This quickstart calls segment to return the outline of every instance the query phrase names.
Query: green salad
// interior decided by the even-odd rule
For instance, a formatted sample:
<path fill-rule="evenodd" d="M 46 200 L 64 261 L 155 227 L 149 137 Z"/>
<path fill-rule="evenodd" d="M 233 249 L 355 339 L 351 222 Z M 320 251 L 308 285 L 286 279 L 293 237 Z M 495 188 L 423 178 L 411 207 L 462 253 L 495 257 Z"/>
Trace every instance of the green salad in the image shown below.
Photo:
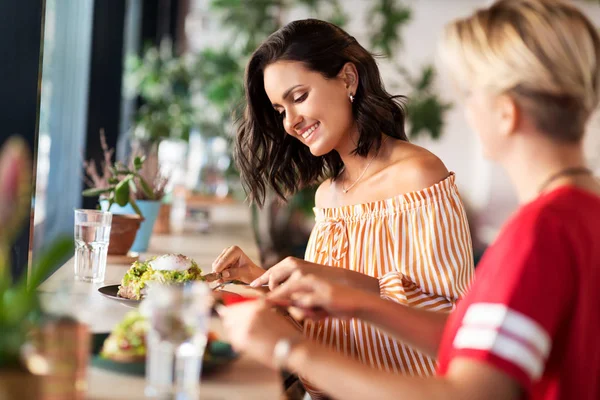
<path fill-rule="evenodd" d="M 145 358 L 146 352 L 145 338 L 149 327 L 149 321 L 141 315 L 138 310 L 127 313 L 124 319 L 117 325 L 113 331 L 105 341 L 100 354 L 102 357 L 119 361 L 135 361 Z"/>
<path fill-rule="evenodd" d="M 195 280 L 203 280 L 202 271 L 198 266 L 195 261 L 183 255 L 168 254 L 166 255 L 154 257 L 146 261 L 135 261 L 123 278 L 119 290 L 118 295 L 125 298 L 138 300 L 142 298 L 144 294 L 144 290 L 148 282 L 153 281 L 163 283 L 182 283 Z"/>
<path fill-rule="evenodd" d="M 104 342 L 100 354 L 101 357 L 118 362 L 140 362 L 144 361 L 147 353 L 146 336 L 150 328 L 150 323 L 149 319 L 143 316 L 139 310 L 134 310 L 127 313 L 122 321 L 118 323 Z M 210 342 L 217 340 L 217 336 L 212 332 L 209 331 L 207 337 L 207 349 L 204 353 L 204 361 L 211 360 Z"/>

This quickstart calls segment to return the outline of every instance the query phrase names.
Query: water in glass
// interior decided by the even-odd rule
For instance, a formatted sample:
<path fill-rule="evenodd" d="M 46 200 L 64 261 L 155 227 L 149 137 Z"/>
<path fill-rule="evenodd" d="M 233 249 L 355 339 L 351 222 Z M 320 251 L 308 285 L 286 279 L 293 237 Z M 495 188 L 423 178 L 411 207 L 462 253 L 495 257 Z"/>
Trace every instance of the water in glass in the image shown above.
<path fill-rule="evenodd" d="M 147 297 L 141 307 L 143 313 L 149 317 L 150 329 L 147 335 L 146 381 L 146 396 L 161 399 L 165 398 L 183 400 L 199 398 L 202 361 L 207 342 L 208 325 L 210 320 L 210 307 L 212 300 L 208 286 L 202 282 L 195 282 L 184 285 L 154 285 L 149 289 Z"/>
<path fill-rule="evenodd" d="M 111 226 L 112 215 L 110 213 L 93 210 L 75 210 L 75 254 L 74 271 L 76 280 L 96 283 L 100 283 L 104 282 L 107 255 Z"/>

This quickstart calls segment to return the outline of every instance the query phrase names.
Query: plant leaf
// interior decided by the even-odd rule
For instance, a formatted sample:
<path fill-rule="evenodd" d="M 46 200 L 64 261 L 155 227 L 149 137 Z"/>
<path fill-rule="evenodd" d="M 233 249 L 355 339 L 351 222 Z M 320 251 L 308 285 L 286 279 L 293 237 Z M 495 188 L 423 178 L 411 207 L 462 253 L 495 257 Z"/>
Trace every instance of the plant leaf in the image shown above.
<path fill-rule="evenodd" d="M 118 184 L 117 184 L 114 192 L 115 194 L 115 201 L 119 206 L 124 207 L 129 202 L 130 196 L 130 192 L 129 183 L 130 179 L 127 177 L 123 180 Z"/>
<path fill-rule="evenodd" d="M 139 157 L 139 156 L 134 158 L 133 164 L 136 172 L 140 170 L 142 167 L 145 160 L 145 157 Z"/>
<path fill-rule="evenodd" d="M 2 326 L 2 340 L 0 340 L 0 366 L 14 352 L 18 352 L 22 343 L 25 338 L 27 329 L 27 319 L 36 316 L 40 309 L 37 290 L 35 290 L 51 272 L 73 254 L 73 239 L 67 236 L 61 236 L 43 249 L 41 256 L 34 261 L 28 281 L 27 274 L 23 275 L 16 284 L 1 293 L 0 302 L 0 326 Z"/>
<path fill-rule="evenodd" d="M 435 77 L 435 71 L 433 67 L 434 66 L 428 65 L 424 67 L 422 71 L 421 70 L 422 75 L 416 86 L 416 90 L 423 91 L 429 89 Z"/>
<path fill-rule="evenodd" d="M 102 194 L 108 193 L 114 190 L 116 186 L 111 186 L 107 188 L 93 188 L 87 189 L 82 192 L 82 195 L 86 197 L 94 197 L 98 196 Z"/>
<path fill-rule="evenodd" d="M 139 216 L 143 217 L 143 215 L 137 204 L 137 202 L 133 199 L 131 199 L 130 202 L 131 205 L 134 210 Z"/>
<path fill-rule="evenodd" d="M 129 180 L 129 183 L 130 191 L 135 194 L 137 193 L 137 187 L 134 182 L 133 180 Z"/>
<path fill-rule="evenodd" d="M 154 200 L 155 198 L 155 194 L 152 188 L 145 180 L 145 179 L 138 174 L 137 176 L 139 180 L 141 186 L 144 193 L 150 200 Z"/>
<path fill-rule="evenodd" d="M 73 254 L 74 248 L 73 239 L 67 236 L 64 236 L 57 239 L 44 249 L 38 259 L 34 261 L 29 281 L 28 287 L 34 289 L 41 284 L 48 274 L 52 272 L 54 268 L 64 261 L 68 256 Z M 26 282 L 26 277 L 21 278 Z"/>
<path fill-rule="evenodd" d="M 441 136 L 445 113 L 453 106 L 449 103 L 446 103 L 439 99 L 437 95 L 433 94 L 423 94 L 421 95 L 413 96 L 407 105 L 407 114 L 409 118 L 409 122 L 410 128 L 409 137 L 413 139 L 425 132 L 429 134 L 434 140 Z"/>
<path fill-rule="evenodd" d="M 412 13 L 410 8 L 403 4 L 394 0 L 379 0 L 372 2 L 372 6 L 367 15 L 367 19 L 371 27 L 371 47 L 376 50 L 380 51 L 387 57 L 391 57 L 394 52 L 394 49 L 402 45 L 401 30 L 412 18 Z M 377 20 L 379 23 L 372 23 Z"/>

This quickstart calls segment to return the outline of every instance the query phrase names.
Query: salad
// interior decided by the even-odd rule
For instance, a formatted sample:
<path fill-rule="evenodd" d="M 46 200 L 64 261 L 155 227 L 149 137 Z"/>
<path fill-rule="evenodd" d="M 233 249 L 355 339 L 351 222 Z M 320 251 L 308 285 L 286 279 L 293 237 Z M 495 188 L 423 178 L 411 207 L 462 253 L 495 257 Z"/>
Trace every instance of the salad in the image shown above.
<path fill-rule="evenodd" d="M 117 296 L 130 299 L 139 300 L 144 296 L 148 282 L 153 281 L 164 283 L 182 283 L 195 280 L 204 280 L 202 276 L 202 271 L 195 262 L 190 258 L 180 254 L 168 254 L 152 258 L 146 261 L 135 261 L 123 277 Z"/>
<path fill-rule="evenodd" d="M 126 314 L 124 318 L 114 329 L 105 341 L 100 353 L 101 357 L 118 362 L 144 362 L 146 355 L 146 335 L 150 327 L 149 320 L 137 310 L 133 310 Z M 217 340 L 216 336 L 213 332 L 209 332 L 207 338 L 208 343 L 206 348 L 209 348 L 211 342 Z M 210 352 L 206 351 L 204 355 L 205 360 L 211 357 Z"/>
<path fill-rule="evenodd" d="M 100 353 L 102 357 L 116 361 L 125 362 L 145 361 L 146 351 L 146 333 L 149 328 L 149 321 L 136 310 L 127 313 L 123 320 L 115 328 L 105 341 Z"/>

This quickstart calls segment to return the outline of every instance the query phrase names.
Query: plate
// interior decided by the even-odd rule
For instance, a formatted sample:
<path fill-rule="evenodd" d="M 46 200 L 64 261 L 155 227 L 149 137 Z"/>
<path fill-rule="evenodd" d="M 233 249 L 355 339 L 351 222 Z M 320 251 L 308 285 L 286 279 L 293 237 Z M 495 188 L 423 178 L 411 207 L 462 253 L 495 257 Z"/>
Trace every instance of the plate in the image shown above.
<path fill-rule="evenodd" d="M 124 298 L 117 295 L 119 288 L 119 283 L 114 285 L 109 285 L 98 288 L 98 291 L 104 296 L 111 299 L 118 301 L 127 306 L 132 307 L 136 307 L 140 304 L 141 300 L 137 300 Z"/>
<path fill-rule="evenodd" d="M 99 368 L 129 375 L 145 376 L 145 362 L 117 362 L 101 357 L 99 353 L 105 340 L 110 335 L 107 333 L 92 334 L 91 345 L 92 350 L 91 365 Z M 238 356 L 233 350 L 230 345 L 221 341 L 215 340 L 211 341 L 204 354 L 202 369 L 202 374 L 207 375 L 219 370 L 227 365 L 232 363 Z"/>
<path fill-rule="evenodd" d="M 109 285 L 98 288 L 100 294 L 110 299 L 115 300 L 128 307 L 134 308 L 139 306 L 142 300 L 136 300 L 124 298 L 117 295 L 119 288 L 119 283 L 114 285 Z M 233 298 L 244 298 L 244 297 L 236 293 L 220 289 L 214 292 L 218 294 L 217 298 L 218 297 L 222 297 L 222 295 L 229 296 Z M 212 316 L 218 316 L 218 314 L 213 306 L 212 311 Z"/>

